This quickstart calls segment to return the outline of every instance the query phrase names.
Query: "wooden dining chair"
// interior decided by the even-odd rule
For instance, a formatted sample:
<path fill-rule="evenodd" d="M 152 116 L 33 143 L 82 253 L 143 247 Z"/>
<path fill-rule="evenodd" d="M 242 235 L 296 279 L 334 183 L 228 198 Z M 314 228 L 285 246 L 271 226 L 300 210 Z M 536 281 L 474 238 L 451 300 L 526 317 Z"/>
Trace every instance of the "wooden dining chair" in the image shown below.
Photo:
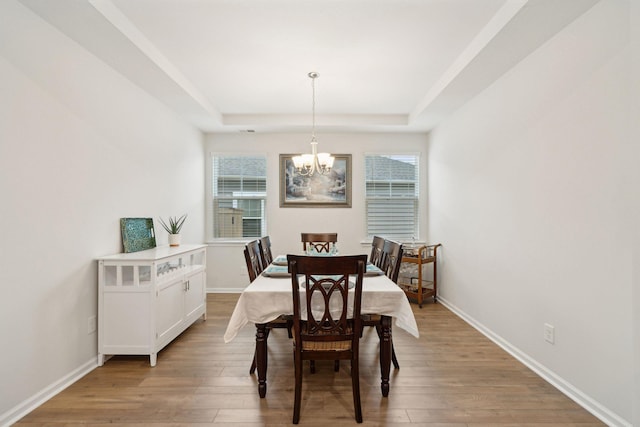
<path fill-rule="evenodd" d="M 352 390 L 356 422 L 362 423 L 362 414 L 359 381 L 359 342 L 361 331 L 361 306 L 363 278 L 368 255 L 359 255 L 328 257 L 322 257 L 287 255 L 289 269 L 292 279 L 295 383 L 293 424 L 298 424 L 300 418 L 303 360 L 350 360 L 351 368 Z M 301 287 L 305 291 L 301 301 L 300 291 Z M 349 288 L 353 286 L 354 290 L 350 298 Z M 300 303 L 305 303 L 303 311 Z"/>
<path fill-rule="evenodd" d="M 255 240 L 246 244 L 244 250 L 244 254 L 250 281 L 252 282 L 261 274 L 264 269 L 264 265 L 262 260 L 259 240 Z M 292 316 L 282 315 L 276 319 L 267 323 L 266 332 L 266 340 L 271 329 L 278 328 L 286 328 L 288 332 L 289 338 L 292 338 Z M 254 373 L 257 367 L 256 354 L 254 350 L 254 355 L 250 369 L 250 374 Z"/>
<path fill-rule="evenodd" d="M 301 233 L 301 240 L 303 244 L 303 249 L 306 253 L 308 249 L 312 249 L 316 252 L 321 253 L 325 252 L 328 253 L 330 252 L 332 247 L 337 243 L 337 233 Z"/>
<path fill-rule="evenodd" d="M 262 261 L 263 268 L 266 269 L 273 261 L 273 255 L 272 255 L 270 238 L 269 236 L 265 236 L 258 239 L 259 244 L 260 254 Z M 277 319 L 273 321 L 268 324 L 271 328 L 287 328 L 289 338 L 292 338 L 292 316 L 288 315 L 282 315 Z"/>
<path fill-rule="evenodd" d="M 249 276 L 250 282 L 252 282 L 261 274 L 265 267 L 262 259 L 260 247 L 259 240 L 255 240 L 250 242 L 245 245 L 244 253 L 247 269 Z"/>
<path fill-rule="evenodd" d="M 390 280 L 397 284 L 402 259 L 403 251 L 402 244 L 398 242 L 386 239 L 382 239 L 383 241 L 381 253 L 378 266 Z M 379 338 L 382 339 L 381 318 L 380 314 L 367 314 L 362 316 L 362 322 L 363 326 L 375 327 Z M 391 345 L 392 353 L 392 362 L 396 370 L 400 368 L 392 341 Z M 381 243 L 377 242 L 378 246 Z"/>
<path fill-rule="evenodd" d="M 272 263 L 273 259 L 273 254 L 272 256 L 270 237 L 268 236 L 264 236 L 259 239 L 259 243 L 260 251 L 262 259 L 263 267 L 266 268 Z"/>
<path fill-rule="evenodd" d="M 385 272 L 386 276 L 390 278 L 395 283 L 397 283 L 403 254 L 403 247 L 402 243 L 386 239 L 385 239 L 382 252 L 382 259 L 379 267 Z"/>
<path fill-rule="evenodd" d="M 332 246 L 337 243 L 337 233 L 301 233 L 301 240 L 303 244 L 303 251 L 306 253 L 311 250 L 317 253 L 330 253 Z M 315 373 L 315 361 L 311 359 L 310 364 L 311 373 Z M 340 360 L 335 360 L 334 370 L 339 372 L 340 364 Z"/>
<path fill-rule="evenodd" d="M 369 262 L 377 267 L 381 267 L 382 257 L 382 253 L 384 246 L 385 238 L 378 236 L 374 236 L 372 241 L 371 248 L 371 253 L 369 257 Z"/>

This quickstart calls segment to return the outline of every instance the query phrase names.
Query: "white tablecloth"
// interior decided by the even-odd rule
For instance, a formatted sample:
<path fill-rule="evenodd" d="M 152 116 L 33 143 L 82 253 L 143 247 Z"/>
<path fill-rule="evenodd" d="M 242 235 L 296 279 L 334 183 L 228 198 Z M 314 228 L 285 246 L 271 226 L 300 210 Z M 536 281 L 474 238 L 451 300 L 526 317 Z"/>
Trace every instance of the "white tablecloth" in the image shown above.
<path fill-rule="evenodd" d="M 291 282 L 291 278 L 276 278 L 260 275 L 242 293 L 232 314 L 224 336 L 225 342 L 229 342 L 235 338 L 240 329 L 249 323 L 266 323 L 283 314 L 293 314 L 293 308 Z M 383 276 L 365 277 L 363 283 L 363 291 L 361 309 L 361 314 L 378 314 L 392 317 L 396 326 L 406 331 L 415 337 L 419 337 L 419 333 L 413 312 L 404 291 L 387 277 Z"/>

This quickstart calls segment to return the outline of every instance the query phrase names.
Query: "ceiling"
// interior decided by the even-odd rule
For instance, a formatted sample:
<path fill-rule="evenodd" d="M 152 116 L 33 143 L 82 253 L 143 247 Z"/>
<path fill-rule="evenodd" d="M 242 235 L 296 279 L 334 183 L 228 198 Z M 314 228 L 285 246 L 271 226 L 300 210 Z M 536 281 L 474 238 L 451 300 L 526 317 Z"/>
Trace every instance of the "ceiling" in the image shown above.
<path fill-rule="evenodd" d="M 426 132 L 597 2 L 597 0 L 177 0 L 19 0 L 25 5 L 116 70 L 205 132 L 284 132 L 308 130 L 311 126 L 312 88 L 308 72 L 319 72 L 316 82 L 316 125 L 319 130 L 341 131 Z"/>

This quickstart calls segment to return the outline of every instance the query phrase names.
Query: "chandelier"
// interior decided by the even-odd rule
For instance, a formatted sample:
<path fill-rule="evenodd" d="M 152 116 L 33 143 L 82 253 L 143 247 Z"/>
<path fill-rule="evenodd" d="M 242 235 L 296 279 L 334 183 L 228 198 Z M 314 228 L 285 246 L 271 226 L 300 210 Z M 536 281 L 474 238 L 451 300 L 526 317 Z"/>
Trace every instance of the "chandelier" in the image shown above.
<path fill-rule="evenodd" d="M 315 135 L 315 80 L 320 75 L 316 72 L 311 72 L 307 75 L 312 79 L 312 123 L 311 154 L 301 154 L 292 158 L 295 167 L 298 173 L 303 176 L 312 176 L 316 172 L 323 175 L 328 174 L 333 166 L 334 161 L 334 157 L 327 153 L 317 153 L 317 141 Z"/>

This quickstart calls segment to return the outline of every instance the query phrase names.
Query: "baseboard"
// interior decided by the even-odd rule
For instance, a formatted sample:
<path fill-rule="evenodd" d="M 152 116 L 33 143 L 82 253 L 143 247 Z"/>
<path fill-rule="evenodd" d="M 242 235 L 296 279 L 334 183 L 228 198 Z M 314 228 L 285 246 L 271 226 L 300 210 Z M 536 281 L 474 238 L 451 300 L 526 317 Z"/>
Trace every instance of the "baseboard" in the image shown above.
<path fill-rule="evenodd" d="M 552 385 L 561 392 L 598 418 L 603 422 L 610 426 L 632 427 L 632 424 L 628 422 L 602 405 L 550 370 L 499 336 L 467 314 L 462 310 L 439 295 L 438 302 L 445 306 L 455 314 L 488 338 L 529 368 Z"/>
<path fill-rule="evenodd" d="M 51 384 L 30 398 L 17 405 L 5 413 L 0 415 L 0 426 L 4 427 L 8 427 L 22 418 L 42 404 L 78 380 L 97 367 L 97 356 L 95 356 L 84 364 L 59 380 Z"/>

